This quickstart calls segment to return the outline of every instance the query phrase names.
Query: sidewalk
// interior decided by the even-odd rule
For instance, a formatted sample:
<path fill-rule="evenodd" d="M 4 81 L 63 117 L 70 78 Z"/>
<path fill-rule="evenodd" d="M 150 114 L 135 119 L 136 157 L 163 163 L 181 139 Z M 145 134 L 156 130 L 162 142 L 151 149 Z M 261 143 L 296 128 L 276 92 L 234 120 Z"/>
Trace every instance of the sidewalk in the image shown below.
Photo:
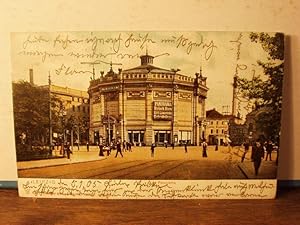
<path fill-rule="evenodd" d="M 248 179 L 265 179 L 266 177 L 269 179 L 276 179 L 277 175 L 277 170 L 276 161 L 265 161 L 263 160 L 259 169 L 258 175 L 256 177 L 254 171 L 254 166 L 253 162 L 249 161 L 245 161 L 242 163 L 238 163 L 238 166 L 239 168 Z"/>
<path fill-rule="evenodd" d="M 40 160 L 27 161 L 17 162 L 17 168 L 20 169 L 28 169 L 46 167 L 54 166 L 59 165 L 63 165 L 73 163 L 71 164 L 92 161 L 103 160 L 107 158 L 104 156 L 100 157 L 98 148 L 94 146 L 91 146 L 89 152 L 87 152 L 86 147 L 81 146 L 79 151 L 76 146 L 73 150 L 73 154 L 70 155 L 70 159 L 67 159 L 67 157 L 63 158 L 48 159 Z M 53 154 L 54 156 L 59 155 L 59 151 L 54 149 Z"/>
<path fill-rule="evenodd" d="M 257 176 L 255 176 L 254 165 L 254 164 L 251 160 L 251 148 L 249 151 L 246 155 L 245 159 L 243 163 L 241 162 L 241 158 L 244 151 L 245 150 L 241 147 L 234 147 L 233 150 L 233 154 L 235 155 L 235 159 L 238 161 L 237 165 L 238 167 L 245 176 L 249 179 L 263 179 L 267 177 L 269 179 L 276 179 L 277 175 L 277 170 L 276 161 L 277 153 L 273 151 L 272 155 L 273 161 L 265 161 L 265 159 L 262 159 L 261 165 Z"/>

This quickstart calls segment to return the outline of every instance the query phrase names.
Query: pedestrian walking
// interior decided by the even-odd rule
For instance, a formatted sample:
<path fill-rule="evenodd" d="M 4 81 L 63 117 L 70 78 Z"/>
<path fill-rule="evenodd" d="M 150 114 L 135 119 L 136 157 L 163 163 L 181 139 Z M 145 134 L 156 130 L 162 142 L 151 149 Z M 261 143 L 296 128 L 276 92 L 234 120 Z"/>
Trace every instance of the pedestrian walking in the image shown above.
<path fill-rule="evenodd" d="M 253 159 L 255 174 L 256 177 L 258 174 L 261 163 L 261 161 L 264 157 L 264 150 L 262 145 L 259 139 L 257 139 L 253 147 L 252 148 Z"/>
<path fill-rule="evenodd" d="M 86 146 L 87 148 L 87 152 L 89 152 L 89 142 L 87 141 Z"/>
<path fill-rule="evenodd" d="M 79 146 L 80 148 L 79 144 L 79 140 L 77 139 L 75 142 L 76 145 L 79 151 Z"/>
<path fill-rule="evenodd" d="M 123 158 L 123 156 L 121 147 L 121 143 L 122 142 L 118 141 L 116 147 L 117 153 L 116 151 L 115 159 L 117 156 L 119 152 Z"/>
<path fill-rule="evenodd" d="M 168 141 L 166 139 L 164 142 L 165 147 L 166 149 L 168 145 Z"/>
<path fill-rule="evenodd" d="M 219 144 L 217 139 L 216 142 L 215 151 L 218 151 L 218 146 Z"/>
<path fill-rule="evenodd" d="M 243 144 L 244 150 L 244 151 L 241 158 L 241 162 L 243 162 L 248 151 L 249 151 L 250 145 L 248 141 L 247 141 Z"/>
<path fill-rule="evenodd" d="M 185 153 L 188 153 L 187 144 L 187 140 L 184 144 L 184 147 Z"/>
<path fill-rule="evenodd" d="M 202 144 L 203 151 L 202 152 L 202 157 L 204 158 L 208 157 L 207 154 L 207 146 L 208 146 L 205 140 L 204 140 Z"/>
<path fill-rule="evenodd" d="M 127 147 L 126 144 L 127 144 L 125 140 L 123 142 L 123 152 L 125 152 Z"/>
<path fill-rule="evenodd" d="M 132 152 L 132 147 L 133 143 L 129 142 L 127 143 L 128 147 L 128 151 Z"/>
<path fill-rule="evenodd" d="M 99 156 L 104 156 L 104 152 L 103 149 L 104 151 L 104 146 L 102 142 L 100 142 L 98 148 L 99 146 Z"/>
<path fill-rule="evenodd" d="M 66 142 L 64 146 L 64 149 L 67 155 L 67 158 L 70 159 L 70 154 L 73 154 L 73 152 L 71 151 L 69 142 Z"/>
<path fill-rule="evenodd" d="M 174 141 L 171 145 L 171 146 L 173 150 L 175 145 L 174 144 Z"/>
<path fill-rule="evenodd" d="M 155 147 L 156 147 L 154 143 L 152 143 L 151 146 L 151 157 L 155 157 L 154 156 Z"/>
<path fill-rule="evenodd" d="M 266 145 L 266 154 L 267 152 L 265 160 L 266 162 L 268 159 L 268 155 L 271 162 L 272 161 L 272 157 L 271 156 L 273 149 L 273 144 L 271 140 L 270 139 Z"/>

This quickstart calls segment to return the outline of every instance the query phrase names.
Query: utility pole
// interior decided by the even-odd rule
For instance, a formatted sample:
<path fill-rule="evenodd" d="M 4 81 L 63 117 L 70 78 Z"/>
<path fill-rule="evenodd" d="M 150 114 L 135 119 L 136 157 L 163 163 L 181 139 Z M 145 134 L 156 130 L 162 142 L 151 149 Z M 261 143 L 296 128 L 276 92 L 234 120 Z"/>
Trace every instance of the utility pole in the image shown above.
<path fill-rule="evenodd" d="M 110 147 L 111 136 L 110 138 L 110 121 L 109 114 L 109 110 L 107 110 L 107 118 L 108 122 L 107 120 L 108 128 L 108 141 Z"/>
<path fill-rule="evenodd" d="M 95 66 L 94 68 L 95 64 L 99 64 L 102 62 L 98 62 L 96 61 L 94 62 L 81 62 L 81 64 L 86 64 L 94 66 L 93 67 L 92 75 L 93 73 L 93 75 L 92 79 L 95 80 Z"/>
<path fill-rule="evenodd" d="M 49 152 L 52 153 L 52 120 L 51 105 L 51 79 L 50 70 L 49 73 L 48 77 L 49 91 Z"/>
<path fill-rule="evenodd" d="M 233 116 L 237 116 L 237 110 L 238 104 L 237 99 L 238 101 L 237 96 L 237 91 L 238 93 L 237 86 L 237 81 L 238 77 L 235 73 L 233 81 L 233 91 L 232 106 L 232 114 Z"/>

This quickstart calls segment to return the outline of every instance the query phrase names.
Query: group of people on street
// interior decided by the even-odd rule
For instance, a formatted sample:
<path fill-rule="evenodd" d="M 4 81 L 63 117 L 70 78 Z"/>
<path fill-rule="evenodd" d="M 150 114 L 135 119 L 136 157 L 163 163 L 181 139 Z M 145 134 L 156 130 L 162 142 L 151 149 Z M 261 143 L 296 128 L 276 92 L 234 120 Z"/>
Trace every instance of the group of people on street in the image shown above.
<path fill-rule="evenodd" d="M 252 146 L 251 157 L 251 161 L 252 161 L 254 166 L 254 170 L 255 176 L 257 176 L 259 172 L 259 169 L 261 165 L 261 161 L 263 160 L 265 156 L 265 152 L 266 152 L 266 156 L 265 161 L 269 160 L 272 161 L 272 152 L 274 149 L 274 145 L 272 141 L 270 140 L 267 141 L 263 143 L 262 142 L 260 139 L 257 139 Z M 249 150 L 251 145 L 250 144 L 247 140 L 243 145 L 244 147 L 244 151 L 241 158 L 241 162 L 244 162 L 245 157 Z"/>
<path fill-rule="evenodd" d="M 67 158 L 70 159 L 70 154 L 74 154 L 73 153 L 71 149 L 70 143 L 69 142 L 65 142 L 62 147 L 63 151 L 63 156 L 67 155 Z"/>
<path fill-rule="evenodd" d="M 125 139 L 121 145 L 121 140 L 117 140 L 116 142 L 111 142 L 109 146 L 109 144 L 103 144 L 101 141 L 98 146 L 99 146 L 99 156 L 104 156 L 104 152 L 106 152 L 108 157 L 110 155 L 112 150 L 115 149 L 116 149 L 116 153 L 115 158 L 120 154 L 123 158 L 123 156 L 122 152 L 127 152 L 125 151 L 132 152 L 132 143 L 128 142 L 125 141 Z"/>
<path fill-rule="evenodd" d="M 205 138 L 201 144 L 202 146 L 202 156 L 203 158 L 207 158 L 208 157 L 207 153 L 207 149 L 208 145 L 206 141 L 205 142 Z M 156 143 L 152 143 L 150 149 L 151 153 L 151 157 L 154 157 L 155 147 L 156 149 Z M 184 152 L 187 153 L 188 153 L 188 143 L 186 140 L 183 144 L 184 148 Z M 165 141 L 164 144 L 165 148 L 167 148 L 167 144 Z M 174 144 L 171 145 L 174 150 Z"/>

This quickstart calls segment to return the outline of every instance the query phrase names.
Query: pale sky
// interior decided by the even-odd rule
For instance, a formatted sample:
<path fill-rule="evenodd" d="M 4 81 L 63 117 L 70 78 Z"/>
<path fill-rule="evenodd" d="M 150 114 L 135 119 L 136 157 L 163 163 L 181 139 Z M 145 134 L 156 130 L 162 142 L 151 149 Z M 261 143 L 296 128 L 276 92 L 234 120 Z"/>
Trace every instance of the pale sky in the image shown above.
<path fill-rule="evenodd" d="M 262 74 L 261 68 L 257 66 L 256 60 L 266 61 L 267 54 L 263 50 L 260 44 L 251 42 L 249 38 L 249 33 L 231 32 L 53 32 L 49 33 L 12 33 L 11 37 L 12 69 L 12 77 L 14 81 L 21 80 L 29 80 L 29 68 L 33 68 L 35 84 L 42 85 L 48 83 L 48 74 L 51 73 L 52 84 L 83 90 L 88 88 L 92 70 L 92 66 L 80 62 L 93 62 L 97 60 L 101 60 L 100 64 L 95 65 L 96 78 L 100 76 L 100 71 L 108 72 L 110 62 L 123 64 L 113 66 L 114 70 L 118 72 L 118 68 L 127 69 L 141 65 L 139 56 L 145 54 L 147 48 L 149 55 L 158 56 L 154 60 L 154 65 L 166 69 L 180 69 L 179 73 L 193 77 L 202 65 L 202 74 L 207 77 L 208 95 L 206 103 L 206 110 L 215 108 L 222 113 L 223 106 L 228 106 L 231 112 L 232 100 L 232 84 L 237 65 L 243 65 L 244 70 L 239 70 L 237 76 L 251 78 L 254 70 L 256 75 Z M 241 104 L 241 114 L 245 118 L 246 111 Z M 73 71 L 86 71 L 83 73 L 77 73 Z M 65 73 L 69 67 L 69 74 Z"/>

